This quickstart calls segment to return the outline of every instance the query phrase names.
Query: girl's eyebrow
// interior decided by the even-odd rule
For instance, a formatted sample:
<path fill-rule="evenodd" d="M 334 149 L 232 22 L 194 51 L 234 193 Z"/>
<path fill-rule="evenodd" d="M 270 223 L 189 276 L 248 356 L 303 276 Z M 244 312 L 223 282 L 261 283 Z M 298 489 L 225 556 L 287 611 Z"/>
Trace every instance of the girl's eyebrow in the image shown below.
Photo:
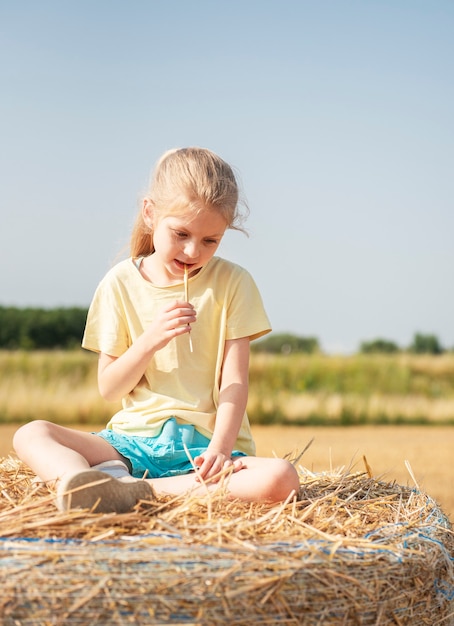
<path fill-rule="evenodd" d="M 182 231 L 189 232 L 192 230 L 186 226 L 171 226 L 172 229 L 176 231 Z M 225 234 L 225 230 L 224 232 L 208 235 L 203 235 L 203 238 L 217 238 L 221 237 Z"/>

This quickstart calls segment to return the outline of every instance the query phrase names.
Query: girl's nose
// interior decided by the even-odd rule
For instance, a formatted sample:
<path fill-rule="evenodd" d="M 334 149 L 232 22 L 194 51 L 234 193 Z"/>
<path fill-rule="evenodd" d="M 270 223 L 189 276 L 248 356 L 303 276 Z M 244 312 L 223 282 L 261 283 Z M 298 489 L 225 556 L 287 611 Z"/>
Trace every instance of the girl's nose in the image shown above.
<path fill-rule="evenodd" d="M 186 256 L 192 259 L 196 258 L 198 255 L 198 243 L 192 240 L 190 241 L 186 241 L 184 247 L 184 252 Z"/>

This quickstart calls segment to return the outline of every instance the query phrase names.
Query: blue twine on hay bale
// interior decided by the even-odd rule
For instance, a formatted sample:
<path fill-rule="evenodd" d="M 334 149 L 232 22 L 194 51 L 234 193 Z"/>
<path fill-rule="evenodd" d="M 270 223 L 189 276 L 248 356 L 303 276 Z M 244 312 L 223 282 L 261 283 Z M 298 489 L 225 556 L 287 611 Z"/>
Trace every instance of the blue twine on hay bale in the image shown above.
<path fill-rule="evenodd" d="M 407 563 L 416 544 L 437 552 L 452 568 L 454 559 L 443 543 L 430 534 L 438 527 L 427 527 L 423 534 L 396 523 L 394 529 L 386 527 L 386 538 L 376 531 L 376 538 L 369 537 L 369 547 L 338 547 L 333 553 L 333 542 L 322 539 L 288 543 L 281 541 L 256 546 L 254 550 L 203 545 L 185 545 L 177 534 L 155 533 L 126 540 L 110 540 L 93 543 L 76 539 L 3 538 L 0 542 L 2 565 L 8 572 L 8 578 L 23 595 L 22 603 L 11 614 L 11 621 L 6 613 L 3 623 L 7 626 L 19 623 L 23 626 L 58 622 L 36 622 L 37 618 L 48 619 L 50 615 L 61 614 L 73 624 L 113 624 L 130 623 L 131 618 L 142 624 L 209 624 L 213 623 L 246 624 L 295 623 L 308 624 L 429 624 L 423 619 L 427 599 L 424 595 L 407 606 L 394 606 L 387 617 L 385 602 L 381 620 L 377 623 L 377 607 L 374 598 L 367 598 L 377 581 L 373 565 L 387 569 L 391 580 L 402 563 Z M 352 606 L 361 599 L 361 621 L 349 621 L 345 598 L 326 607 L 323 593 L 319 600 L 307 594 L 307 583 L 318 578 L 316 567 L 332 564 L 334 558 L 342 560 L 342 569 L 340 573 L 332 569 L 331 575 L 344 577 Z M 454 580 L 452 576 L 433 580 L 434 598 L 439 598 L 440 613 L 454 598 Z M 100 589 L 86 600 L 76 597 L 73 590 L 90 581 L 94 589 L 100 580 L 108 590 L 107 595 Z M 33 598 L 27 592 L 27 572 L 40 573 L 40 592 Z M 263 600 L 273 587 L 281 586 L 281 595 L 274 607 Z M 369 563 L 369 574 L 363 572 L 357 583 L 363 587 L 359 594 L 351 589 L 355 586 L 355 564 L 362 571 L 365 563 Z M 244 617 L 244 600 L 249 597 L 248 606 L 256 612 Z M 399 545 L 384 546 L 385 539 L 402 540 Z M 227 571 L 229 578 L 237 578 L 236 586 L 225 585 Z M 55 579 L 61 569 L 68 574 Z M 176 600 L 181 607 L 177 608 L 169 606 Z M 48 581 L 47 597 L 43 581 Z M 282 613 L 283 603 L 287 605 L 286 614 Z M 351 609 L 351 620 L 357 619 Z M 109 606 L 111 613 L 108 618 L 106 610 Z M 241 596 L 242 602 L 234 602 Z"/>

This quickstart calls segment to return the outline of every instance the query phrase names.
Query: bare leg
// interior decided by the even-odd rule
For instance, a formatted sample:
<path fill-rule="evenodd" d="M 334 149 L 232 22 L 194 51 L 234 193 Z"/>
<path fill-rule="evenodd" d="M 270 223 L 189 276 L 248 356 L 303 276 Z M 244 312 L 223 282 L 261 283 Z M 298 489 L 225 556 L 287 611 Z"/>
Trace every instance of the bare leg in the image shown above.
<path fill-rule="evenodd" d="M 92 466 L 110 460 L 124 460 L 122 456 L 106 441 L 95 435 L 67 428 L 45 421 L 37 420 L 22 427 L 16 432 L 13 442 L 14 448 L 19 458 L 25 463 L 44 481 L 50 481 L 88 469 Z"/>
<path fill-rule="evenodd" d="M 299 489 L 299 480 L 297 472 L 291 463 L 282 459 L 255 457 L 241 457 L 243 468 L 230 475 L 227 480 L 227 490 L 229 497 L 251 502 L 276 502 L 285 500 L 292 492 L 297 493 Z M 200 494 L 215 490 L 219 485 L 211 482 L 206 486 L 198 482 L 195 473 L 180 476 L 154 479 L 149 480 L 157 494 L 164 494 L 179 495 L 188 492 Z"/>
<path fill-rule="evenodd" d="M 64 484 L 71 486 L 70 479 L 93 466 L 106 461 L 125 459 L 110 444 L 98 436 L 70 429 L 44 421 L 34 421 L 20 428 L 14 438 L 14 445 L 17 455 L 25 463 L 45 482 L 64 478 Z M 299 488 L 299 480 L 296 470 L 288 461 L 281 459 L 254 457 L 241 457 L 243 469 L 233 473 L 228 479 L 227 490 L 230 497 L 253 502 L 275 502 L 284 500 L 293 492 L 297 492 Z M 198 482 L 195 473 L 175 477 L 152 479 L 144 481 L 152 486 L 156 493 L 178 495 L 188 492 L 206 494 L 206 486 Z M 76 479 L 74 486 L 80 488 L 89 481 L 88 473 L 83 479 Z M 115 485 L 109 480 L 108 497 L 112 499 Z M 217 489 L 216 483 L 209 483 L 208 490 Z M 101 491 L 93 490 L 97 498 Z M 144 499 L 146 495 L 141 493 L 140 497 Z M 125 510 L 117 506 L 118 511 Z"/>
<path fill-rule="evenodd" d="M 98 436 L 69 429 L 45 421 L 35 421 L 21 428 L 16 433 L 13 441 L 17 455 L 45 482 L 59 479 L 56 502 L 57 507 L 63 511 L 73 508 L 93 509 L 97 512 L 113 512 L 122 513 L 131 510 L 139 500 L 152 500 L 154 495 L 151 486 L 147 482 L 134 479 L 126 474 L 126 477 L 119 480 L 101 471 L 90 468 L 103 462 L 125 460 L 110 444 Z"/>

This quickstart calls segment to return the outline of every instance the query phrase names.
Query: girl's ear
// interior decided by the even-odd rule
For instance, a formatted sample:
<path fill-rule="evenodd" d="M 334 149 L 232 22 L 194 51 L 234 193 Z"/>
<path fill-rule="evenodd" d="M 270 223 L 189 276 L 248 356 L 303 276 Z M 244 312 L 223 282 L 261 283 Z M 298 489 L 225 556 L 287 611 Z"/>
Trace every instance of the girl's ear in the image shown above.
<path fill-rule="evenodd" d="M 142 214 L 145 225 L 149 228 L 152 229 L 154 225 L 154 209 L 152 201 L 145 197 L 143 201 Z"/>

